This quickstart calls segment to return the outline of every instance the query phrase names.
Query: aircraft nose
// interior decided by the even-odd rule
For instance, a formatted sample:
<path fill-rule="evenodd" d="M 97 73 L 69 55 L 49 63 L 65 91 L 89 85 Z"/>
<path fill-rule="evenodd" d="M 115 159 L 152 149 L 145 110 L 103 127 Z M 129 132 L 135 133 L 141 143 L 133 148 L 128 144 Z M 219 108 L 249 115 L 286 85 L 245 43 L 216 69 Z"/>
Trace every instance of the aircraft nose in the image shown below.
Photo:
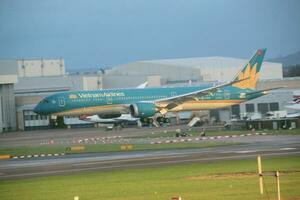
<path fill-rule="evenodd" d="M 40 106 L 39 104 L 35 106 L 33 110 L 35 113 L 40 114 L 41 111 Z"/>

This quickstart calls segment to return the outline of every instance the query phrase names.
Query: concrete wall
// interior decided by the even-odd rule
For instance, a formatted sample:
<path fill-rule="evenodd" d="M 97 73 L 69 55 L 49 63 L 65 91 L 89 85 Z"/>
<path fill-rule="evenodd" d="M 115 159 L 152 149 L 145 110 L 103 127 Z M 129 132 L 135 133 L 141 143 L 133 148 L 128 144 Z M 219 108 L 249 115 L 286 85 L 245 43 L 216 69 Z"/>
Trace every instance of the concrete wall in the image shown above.
<path fill-rule="evenodd" d="M 79 75 L 73 75 L 66 77 L 70 80 L 71 84 L 70 83 L 71 87 L 71 90 L 83 90 L 83 76 Z"/>
<path fill-rule="evenodd" d="M 30 96 L 33 95 L 31 94 L 35 95 L 39 93 L 51 93 L 65 91 L 71 90 L 73 86 L 72 81 L 67 77 L 63 76 L 57 77 L 59 76 L 50 76 L 46 77 L 26 77 L 20 78 L 18 79 L 18 83 L 15 84 L 14 91 L 16 95 L 20 95 L 22 94 Z"/>
<path fill-rule="evenodd" d="M 103 84 L 103 80 L 102 76 L 84 76 L 83 79 L 83 90 L 98 90 L 103 88 L 102 82 Z"/>
<path fill-rule="evenodd" d="M 33 59 L 31 60 L 18 60 L 18 76 L 21 77 L 32 77 L 51 76 L 61 76 L 65 74 L 65 69 L 64 60 L 62 59 Z"/>
<path fill-rule="evenodd" d="M 204 81 L 216 81 L 225 82 L 230 81 L 245 64 L 248 60 L 238 59 L 217 59 L 213 62 L 209 62 L 205 64 L 199 66 Z M 283 77 L 282 68 L 282 64 L 278 63 L 274 63 L 264 62 L 263 63 L 261 71 L 260 79 L 280 79 Z"/>
<path fill-rule="evenodd" d="M 2 84 L 0 87 L 1 109 L 2 117 L 1 115 L 2 120 L 2 124 L 1 125 L 4 130 L 16 130 L 16 115 L 15 102 L 15 98 L 13 90 L 13 84 Z"/>
<path fill-rule="evenodd" d="M 117 66 L 111 70 L 107 72 L 108 75 L 129 76 L 143 76 L 145 77 L 150 76 L 157 75 L 161 76 L 161 81 L 163 82 L 183 80 L 200 80 L 202 79 L 201 74 L 199 69 L 194 68 L 190 68 L 183 66 L 171 66 L 163 64 L 153 63 L 149 62 L 145 62 L 139 61 L 141 62 L 135 62 Z"/>
<path fill-rule="evenodd" d="M 292 113 L 296 111 L 294 111 L 285 107 L 286 106 L 293 100 L 293 93 L 294 89 L 282 89 L 280 90 L 275 90 L 271 92 L 267 95 L 251 100 L 244 103 L 240 104 L 240 109 L 241 113 L 246 113 L 246 110 L 245 105 L 248 104 L 254 104 L 255 113 L 256 112 L 258 112 L 258 108 L 257 104 L 260 103 L 274 103 L 278 102 L 279 104 L 279 110 L 286 110 Z"/>
<path fill-rule="evenodd" d="M 17 107 L 27 105 L 34 105 L 41 101 L 43 98 L 47 96 L 46 93 L 45 95 L 35 96 L 32 95 L 28 96 L 16 96 L 16 100 L 15 102 Z"/>
<path fill-rule="evenodd" d="M 3 119 L 2 115 L 3 117 L 2 110 L 2 97 L 0 93 L 0 133 L 4 132 L 3 131 L 3 125 L 4 127 L 3 123 Z"/>
<path fill-rule="evenodd" d="M 300 87 L 300 77 L 296 77 L 294 78 L 287 78 L 281 79 L 263 80 L 259 81 L 257 86 L 260 90 L 277 87 L 283 87 L 287 89 L 299 89 Z"/>
<path fill-rule="evenodd" d="M 16 83 L 18 79 L 17 74 L 17 68 L 18 66 L 16 61 L 12 60 L 0 60 L 0 84 L 11 84 Z"/>
<path fill-rule="evenodd" d="M 160 87 L 161 85 L 161 77 L 159 75 L 156 75 L 152 76 L 148 76 L 147 79 L 147 87 Z"/>
<path fill-rule="evenodd" d="M 143 76 L 139 76 L 127 75 L 126 76 L 122 75 L 107 75 L 103 76 L 103 89 L 116 88 L 134 88 L 147 81 L 147 77 Z"/>

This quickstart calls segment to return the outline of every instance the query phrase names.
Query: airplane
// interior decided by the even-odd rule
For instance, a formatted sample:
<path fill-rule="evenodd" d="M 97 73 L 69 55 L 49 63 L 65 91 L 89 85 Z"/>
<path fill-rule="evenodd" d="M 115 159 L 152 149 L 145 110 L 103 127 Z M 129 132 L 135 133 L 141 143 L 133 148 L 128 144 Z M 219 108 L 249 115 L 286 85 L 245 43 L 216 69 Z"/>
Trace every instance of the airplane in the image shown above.
<path fill-rule="evenodd" d="M 291 113 L 287 114 L 287 117 L 290 118 L 299 118 L 300 116 L 300 91 L 294 91 L 293 97 L 293 101 L 292 102 L 291 101 L 289 105 L 285 106 L 286 108 L 296 111 L 296 113 Z"/>
<path fill-rule="evenodd" d="M 129 122 L 136 122 L 140 119 L 132 117 L 130 114 L 122 114 L 121 116 L 117 116 L 113 118 L 102 118 L 98 115 L 83 115 L 79 116 L 79 120 L 92 123 L 97 123 L 98 125 L 102 124 L 107 127 L 107 125 L 110 125 L 111 127 L 118 126 L 123 126 Z M 146 82 L 143 83 L 137 86 L 136 88 L 146 88 L 148 84 L 147 80 Z"/>
<path fill-rule="evenodd" d="M 268 90 L 278 89 L 274 88 L 263 90 L 257 90 L 256 87 L 266 49 L 258 49 L 249 61 L 234 77 L 232 81 L 214 86 L 208 85 L 181 87 L 140 88 L 124 89 L 110 89 L 82 91 L 73 91 L 58 93 L 46 97 L 34 108 L 34 112 L 41 115 L 50 115 L 55 117 L 64 116 L 97 115 L 102 118 L 113 118 L 130 113 L 133 118 L 150 119 L 154 120 L 159 116 L 164 116 L 169 112 L 175 112 L 201 110 L 217 109 L 241 103 L 267 94 Z"/>
<path fill-rule="evenodd" d="M 294 98 L 290 105 L 284 107 L 295 110 L 300 110 L 300 91 L 295 91 L 293 95 L 293 99 Z"/>

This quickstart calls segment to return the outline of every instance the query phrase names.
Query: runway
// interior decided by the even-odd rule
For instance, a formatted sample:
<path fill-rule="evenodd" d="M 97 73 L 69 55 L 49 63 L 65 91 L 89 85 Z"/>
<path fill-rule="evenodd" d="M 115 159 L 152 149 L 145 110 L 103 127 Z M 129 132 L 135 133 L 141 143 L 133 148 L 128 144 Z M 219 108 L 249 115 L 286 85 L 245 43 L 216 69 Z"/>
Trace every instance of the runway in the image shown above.
<path fill-rule="evenodd" d="M 191 149 L 171 150 L 149 151 L 137 151 L 127 152 L 105 153 L 75 154 L 67 155 L 63 157 L 53 158 L 37 158 L 14 160 L 13 159 L 0 161 L 0 180 L 16 179 L 36 177 L 52 175 L 71 174 L 81 172 L 101 171 L 120 170 L 135 168 L 156 167 L 179 164 L 210 162 L 229 160 L 253 158 L 260 154 L 264 157 L 295 155 L 300 155 L 300 136 L 258 136 L 260 137 L 246 138 L 238 138 L 243 144 L 210 148 Z"/>

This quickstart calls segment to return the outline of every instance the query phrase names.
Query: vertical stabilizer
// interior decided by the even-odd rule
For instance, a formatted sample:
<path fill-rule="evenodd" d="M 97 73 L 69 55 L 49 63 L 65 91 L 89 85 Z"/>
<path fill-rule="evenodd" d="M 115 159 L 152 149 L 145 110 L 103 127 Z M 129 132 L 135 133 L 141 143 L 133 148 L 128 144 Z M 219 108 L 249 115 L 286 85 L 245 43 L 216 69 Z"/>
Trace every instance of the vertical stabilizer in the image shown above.
<path fill-rule="evenodd" d="M 251 59 L 250 60 L 243 68 L 242 70 L 238 72 L 238 73 L 233 80 L 233 81 L 244 80 L 237 83 L 233 84 L 233 86 L 244 89 L 255 89 L 257 84 L 257 83 L 260 73 L 261 68 L 265 53 L 266 53 L 266 49 L 258 49 Z"/>

